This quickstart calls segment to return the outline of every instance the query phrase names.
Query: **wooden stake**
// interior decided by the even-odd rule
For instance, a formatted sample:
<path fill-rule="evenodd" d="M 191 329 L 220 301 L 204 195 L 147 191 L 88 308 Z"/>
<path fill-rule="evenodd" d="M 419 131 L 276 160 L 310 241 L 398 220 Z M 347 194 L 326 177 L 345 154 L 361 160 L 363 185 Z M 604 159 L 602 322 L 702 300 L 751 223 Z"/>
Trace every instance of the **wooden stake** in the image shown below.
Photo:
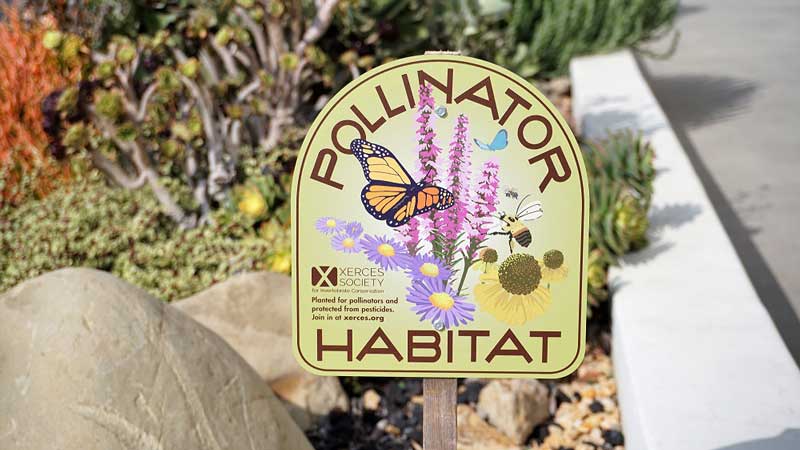
<path fill-rule="evenodd" d="M 453 378 L 424 378 L 423 383 L 423 396 L 424 400 L 423 417 L 423 444 L 424 450 L 456 450 L 457 437 L 456 430 L 457 381 Z"/>

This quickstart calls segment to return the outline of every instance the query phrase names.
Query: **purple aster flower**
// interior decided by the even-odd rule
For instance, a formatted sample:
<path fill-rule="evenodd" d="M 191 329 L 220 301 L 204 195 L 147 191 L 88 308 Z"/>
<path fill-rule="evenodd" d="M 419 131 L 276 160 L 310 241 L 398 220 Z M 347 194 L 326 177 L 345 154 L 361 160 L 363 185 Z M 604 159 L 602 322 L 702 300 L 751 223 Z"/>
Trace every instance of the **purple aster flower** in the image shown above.
<path fill-rule="evenodd" d="M 446 282 L 450 277 L 452 273 L 449 267 L 441 259 L 429 254 L 424 254 L 409 259 L 405 267 L 413 280 L 419 280 L 434 279 Z"/>
<path fill-rule="evenodd" d="M 334 236 L 331 240 L 331 244 L 334 249 L 341 252 L 348 253 L 357 253 L 361 251 L 361 246 L 359 241 L 357 237 L 354 237 L 346 233 L 339 233 Z"/>
<path fill-rule="evenodd" d="M 339 219 L 332 217 L 320 217 L 315 223 L 317 230 L 325 234 L 331 234 L 336 233 L 342 230 L 345 224 L 345 222 Z"/>
<path fill-rule="evenodd" d="M 463 296 L 458 296 L 443 280 L 433 279 L 414 281 L 408 289 L 407 301 L 414 305 L 411 309 L 420 317 L 420 321 L 430 320 L 433 324 L 439 322 L 447 329 L 468 323 L 474 320 L 473 313 L 476 306 L 467 302 Z"/>
<path fill-rule="evenodd" d="M 343 228 L 344 233 L 348 234 L 350 237 L 357 238 L 363 233 L 363 226 L 358 222 L 352 221 L 354 222 L 348 222 Z"/>
<path fill-rule="evenodd" d="M 405 245 L 397 240 L 384 236 L 378 236 L 366 235 L 361 239 L 360 244 L 366 255 L 369 260 L 379 265 L 384 269 L 389 270 L 393 270 L 406 267 L 410 258 Z"/>

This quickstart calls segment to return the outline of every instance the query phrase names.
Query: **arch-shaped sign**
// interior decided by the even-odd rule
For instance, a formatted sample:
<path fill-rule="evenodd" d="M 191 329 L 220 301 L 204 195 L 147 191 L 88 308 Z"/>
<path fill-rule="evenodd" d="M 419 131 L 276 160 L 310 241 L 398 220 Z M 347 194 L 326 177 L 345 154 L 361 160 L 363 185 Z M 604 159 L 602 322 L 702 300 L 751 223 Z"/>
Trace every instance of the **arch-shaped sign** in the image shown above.
<path fill-rule="evenodd" d="M 522 78 L 498 66 L 474 58 L 446 55 L 428 55 L 398 60 L 365 73 L 342 89 L 323 109 L 309 130 L 298 157 L 292 190 L 293 260 L 293 348 L 300 365 L 317 374 L 441 377 L 561 377 L 575 370 L 583 359 L 585 338 L 588 207 L 587 181 L 580 150 L 564 119 L 544 96 Z"/>

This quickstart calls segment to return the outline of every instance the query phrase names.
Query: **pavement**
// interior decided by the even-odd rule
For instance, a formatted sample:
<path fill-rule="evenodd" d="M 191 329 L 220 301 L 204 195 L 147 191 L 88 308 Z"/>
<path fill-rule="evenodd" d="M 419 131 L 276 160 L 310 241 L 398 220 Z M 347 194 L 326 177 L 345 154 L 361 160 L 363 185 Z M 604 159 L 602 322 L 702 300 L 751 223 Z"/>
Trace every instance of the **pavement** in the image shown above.
<path fill-rule="evenodd" d="M 800 2 L 796 0 L 683 0 L 676 25 L 681 35 L 675 53 L 667 59 L 659 60 L 640 55 L 640 63 L 656 96 L 664 109 L 702 182 L 759 296 L 796 361 L 800 365 L 800 224 L 800 33 Z M 669 37 L 648 47 L 657 52 L 668 47 Z M 701 252 L 704 244 L 698 241 L 697 248 Z"/>

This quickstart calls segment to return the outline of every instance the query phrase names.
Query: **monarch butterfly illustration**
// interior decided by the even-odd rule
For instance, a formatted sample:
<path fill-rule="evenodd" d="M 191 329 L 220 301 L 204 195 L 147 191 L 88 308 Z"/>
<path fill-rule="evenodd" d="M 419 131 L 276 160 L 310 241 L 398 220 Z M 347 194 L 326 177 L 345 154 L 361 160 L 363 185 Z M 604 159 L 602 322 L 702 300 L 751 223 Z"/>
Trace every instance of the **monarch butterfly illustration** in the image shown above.
<path fill-rule="evenodd" d="M 452 193 L 441 187 L 414 181 L 407 171 L 391 151 L 384 147 L 361 139 L 356 139 L 351 142 L 350 149 L 359 161 L 368 182 L 361 192 L 361 200 L 366 210 L 378 220 L 385 220 L 390 227 L 397 227 L 405 224 L 413 217 L 433 209 L 444 210 L 452 206 L 455 202 Z"/>

